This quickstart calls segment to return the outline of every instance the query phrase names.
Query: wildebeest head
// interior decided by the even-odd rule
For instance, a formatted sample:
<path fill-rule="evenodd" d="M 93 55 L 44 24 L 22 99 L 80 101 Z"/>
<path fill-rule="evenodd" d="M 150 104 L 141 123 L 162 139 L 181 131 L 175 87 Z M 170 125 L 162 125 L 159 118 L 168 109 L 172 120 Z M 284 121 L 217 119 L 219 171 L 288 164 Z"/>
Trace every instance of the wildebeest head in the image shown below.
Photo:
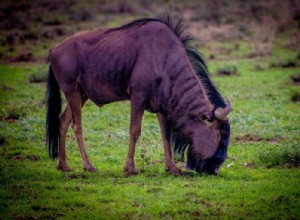
<path fill-rule="evenodd" d="M 227 153 L 227 149 L 229 144 L 230 132 L 230 125 L 228 121 L 227 116 L 231 110 L 231 104 L 229 99 L 226 108 L 218 108 L 213 112 L 214 118 L 208 120 L 206 117 L 200 116 L 200 120 L 197 122 L 193 122 L 194 126 L 192 134 L 190 146 L 188 150 L 187 163 L 187 167 L 190 169 L 194 169 L 200 173 L 206 173 L 212 175 L 216 175 L 218 172 L 220 167 L 226 159 Z"/>
<path fill-rule="evenodd" d="M 227 119 L 226 121 L 222 121 L 220 124 L 220 128 L 221 138 L 219 142 L 218 148 L 216 152 L 213 157 L 202 162 L 202 170 L 199 172 L 204 172 L 211 175 L 216 175 L 218 172 L 220 167 L 223 163 L 225 160 L 227 156 L 227 151 L 229 143 L 230 133 L 230 125 Z"/>

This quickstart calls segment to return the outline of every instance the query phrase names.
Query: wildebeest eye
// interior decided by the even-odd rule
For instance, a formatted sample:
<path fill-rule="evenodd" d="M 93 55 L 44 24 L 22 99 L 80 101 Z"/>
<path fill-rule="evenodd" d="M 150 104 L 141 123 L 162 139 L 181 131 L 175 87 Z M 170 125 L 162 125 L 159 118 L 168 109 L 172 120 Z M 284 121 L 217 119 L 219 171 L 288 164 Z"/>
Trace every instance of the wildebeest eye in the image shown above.
<path fill-rule="evenodd" d="M 213 128 L 214 124 L 213 121 L 214 121 L 212 117 L 208 117 L 208 116 L 202 113 L 200 113 L 199 118 L 199 120 L 206 124 L 208 127 Z"/>
<path fill-rule="evenodd" d="M 199 119 L 204 122 L 204 121 L 213 122 L 214 121 L 214 117 L 206 115 L 207 114 L 200 113 L 199 115 Z"/>
<path fill-rule="evenodd" d="M 207 116 L 201 113 L 200 112 L 199 119 L 204 122 L 208 120 Z"/>

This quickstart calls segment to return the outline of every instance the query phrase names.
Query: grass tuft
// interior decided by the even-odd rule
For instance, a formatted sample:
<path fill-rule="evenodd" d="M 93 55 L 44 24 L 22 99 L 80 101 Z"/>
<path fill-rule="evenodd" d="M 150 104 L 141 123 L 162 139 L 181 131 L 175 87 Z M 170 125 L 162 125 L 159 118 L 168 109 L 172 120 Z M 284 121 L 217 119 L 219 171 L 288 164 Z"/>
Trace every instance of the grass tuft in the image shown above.
<path fill-rule="evenodd" d="M 32 83 L 39 83 L 46 82 L 47 76 L 47 69 L 44 67 L 38 67 L 37 71 L 29 76 L 28 79 L 29 82 Z"/>
<path fill-rule="evenodd" d="M 284 145 L 271 145 L 258 152 L 259 156 L 258 155 L 259 163 L 259 164 L 269 168 L 277 166 L 294 167 L 299 167 L 300 165 L 300 151 L 299 144 L 295 143 L 287 143 Z"/>
<path fill-rule="evenodd" d="M 291 101 L 296 103 L 300 102 L 300 92 L 296 91 L 292 93 L 291 97 Z"/>
<path fill-rule="evenodd" d="M 217 75 L 224 76 L 234 76 L 238 75 L 238 70 L 236 66 L 234 65 L 225 65 L 221 67 L 217 70 Z"/>
<path fill-rule="evenodd" d="M 271 67 L 269 68 L 294 68 L 298 66 L 298 63 L 296 55 L 295 57 L 291 56 L 283 59 L 272 59 L 269 66 Z"/>
<path fill-rule="evenodd" d="M 292 75 L 290 77 L 293 82 L 297 85 L 300 85 L 300 73 Z"/>
<path fill-rule="evenodd" d="M 0 134 L 0 146 L 4 145 L 7 141 L 5 137 Z"/>

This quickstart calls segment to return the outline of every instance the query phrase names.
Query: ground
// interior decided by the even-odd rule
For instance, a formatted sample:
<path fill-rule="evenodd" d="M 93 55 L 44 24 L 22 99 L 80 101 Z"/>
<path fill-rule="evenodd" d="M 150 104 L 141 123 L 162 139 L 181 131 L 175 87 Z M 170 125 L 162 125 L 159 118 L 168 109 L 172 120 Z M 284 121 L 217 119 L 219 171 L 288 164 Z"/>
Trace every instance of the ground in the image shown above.
<path fill-rule="evenodd" d="M 72 171 L 65 173 L 56 171 L 57 161 L 50 161 L 45 148 L 45 74 L 48 66 L 43 61 L 49 48 L 74 31 L 94 27 L 99 20 L 103 21 L 102 27 L 117 26 L 134 17 L 154 14 L 152 10 L 146 11 L 138 5 L 130 5 L 123 1 L 119 4 L 93 7 L 93 10 L 102 10 L 102 15 L 96 15 L 86 10 L 77 10 L 78 5 L 90 6 L 69 1 L 72 11 L 65 14 L 45 13 L 40 24 L 33 17 L 28 27 L 36 26 L 41 28 L 36 38 L 19 41 L 26 32 L 20 27 L 12 28 L 0 36 L 2 60 L 0 68 L 0 219 L 64 218 L 71 219 L 188 219 L 300 219 L 300 170 L 300 114 L 299 101 L 300 55 L 293 37 L 299 30 L 293 26 L 283 30 L 276 26 L 276 31 L 264 33 L 269 40 L 259 38 L 254 29 L 245 30 L 241 23 L 238 33 L 231 33 L 232 27 L 238 23 L 227 21 L 233 18 L 226 14 L 223 6 L 217 20 L 210 20 L 209 13 L 196 16 L 194 7 L 177 2 L 173 5 L 167 1 L 154 4 L 145 1 L 154 12 L 158 4 L 182 15 L 189 31 L 201 40 L 194 44 L 204 55 L 213 79 L 223 96 L 230 96 L 233 108 L 230 118 L 232 133 L 227 159 L 222 167 L 218 176 L 209 176 L 192 173 L 191 175 L 175 177 L 164 171 L 164 159 L 162 145 L 158 123 L 154 114 L 146 113 L 143 120 L 142 134 L 136 150 L 136 165 L 140 175 L 125 178 L 122 171 L 128 147 L 129 102 L 119 102 L 99 108 L 89 100 L 83 110 L 83 123 L 87 152 L 92 162 L 98 169 L 97 173 L 83 172 L 79 151 L 72 130 L 68 131 L 67 144 L 68 161 Z M 43 7 L 29 5 L 31 10 L 39 12 Z M 206 26 L 209 31 L 202 33 L 198 28 Z M 50 37 L 39 33 L 54 33 L 54 29 L 56 34 Z M 185 164 L 178 161 L 179 166 L 185 171 Z M 27 47 L 31 55 L 24 53 Z M 69 20 L 76 19 L 76 25 Z M 57 4 L 63 9 L 67 6 Z M 24 61 L 24 54 L 29 56 Z M 12 38 L 14 43 L 10 44 Z"/>

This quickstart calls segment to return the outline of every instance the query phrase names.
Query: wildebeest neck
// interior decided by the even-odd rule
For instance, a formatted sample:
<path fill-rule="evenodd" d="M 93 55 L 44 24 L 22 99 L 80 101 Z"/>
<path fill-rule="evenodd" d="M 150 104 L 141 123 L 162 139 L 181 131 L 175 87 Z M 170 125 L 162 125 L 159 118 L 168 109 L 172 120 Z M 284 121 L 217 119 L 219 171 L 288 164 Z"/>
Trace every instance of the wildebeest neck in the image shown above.
<path fill-rule="evenodd" d="M 209 119 L 211 116 L 213 107 L 208 99 L 201 81 L 199 80 L 190 64 L 190 63 L 186 55 L 175 60 L 170 66 L 168 70 L 169 76 L 168 90 L 165 92 L 163 110 L 165 112 L 167 120 L 166 129 L 167 138 L 172 142 L 175 152 L 183 152 L 191 143 L 194 130 L 193 129 L 193 125 L 195 121 L 199 121 L 199 117 L 200 113 L 206 115 Z"/>
<path fill-rule="evenodd" d="M 169 74 L 170 72 L 169 82 L 170 86 L 165 98 L 166 102 L 165 109 L 169 119 L 177 122 L 177 124 L 183 123 L 185 121 L 192 120 L 199 117 L 200 113 L 205 115 L 210 118 L 213 107 L 209 101 L 205 92 L 205 90 L 200 80 L 199 80 L 191 66 L 187 57 L 183 57 L 184 61 L 177 61 L 170 67 Z"/>

